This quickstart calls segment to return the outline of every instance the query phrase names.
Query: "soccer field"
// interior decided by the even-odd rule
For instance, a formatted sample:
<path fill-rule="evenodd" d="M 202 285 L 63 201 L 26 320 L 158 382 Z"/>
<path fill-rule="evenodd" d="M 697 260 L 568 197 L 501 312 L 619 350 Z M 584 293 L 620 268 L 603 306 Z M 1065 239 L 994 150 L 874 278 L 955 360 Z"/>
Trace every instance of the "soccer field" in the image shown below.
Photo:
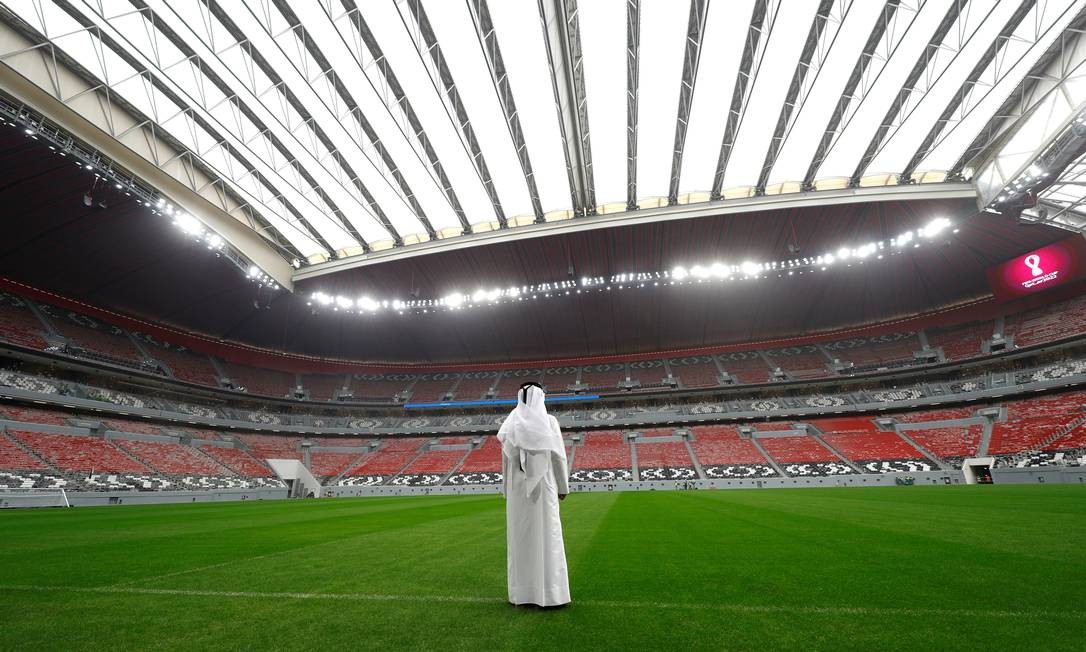
<path fill-rule="evenodd" d="M 551 611 L 516 609 L 505 602 L 504 503 L 499 496 L 382 498 L 7 511 L 0 514 L 0 649 L 168 649 L 227 648 L 323 650 L 356 648 L 521 649 L 771 648 L 824 649 L 1084 649 L 1086 639 L 1086 486 L 974 486 L 575 494 L 562 504 L 573 606 Z"/>

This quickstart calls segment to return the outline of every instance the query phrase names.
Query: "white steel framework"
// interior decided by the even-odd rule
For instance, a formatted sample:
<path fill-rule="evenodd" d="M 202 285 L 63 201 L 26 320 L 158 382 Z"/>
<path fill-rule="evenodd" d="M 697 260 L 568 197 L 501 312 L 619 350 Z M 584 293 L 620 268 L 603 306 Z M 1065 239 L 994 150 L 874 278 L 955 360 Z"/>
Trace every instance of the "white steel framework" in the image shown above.
<path fill-rule="evenodd" d="M 725 205 L 763 195 L 811 193 L 813 201 L 837 201 L 840 189 L 975 180 L 985 205 L 1066 125 L 1066 119 L 1034 125 L 1039 115 L 1078 114 L 1077 46 L 1086 0 L 694 0 L 464 0 L 322 0 L 306 3 L 284 0 L 3 0 L 0 4 L 0 82 L 10 98 L 43 98 L 103 129 L 115 142 L 110 155 L 134 172 L 163 191 L 187 194 L 190 211 L 287 287 L 290 261 L 299 260 L 298 278 L 341 268 L 343 262 L 469 246 L 521 229 L 524 235 L 559 232 L 583 221 L 609 225 L 722 211 Z"/>

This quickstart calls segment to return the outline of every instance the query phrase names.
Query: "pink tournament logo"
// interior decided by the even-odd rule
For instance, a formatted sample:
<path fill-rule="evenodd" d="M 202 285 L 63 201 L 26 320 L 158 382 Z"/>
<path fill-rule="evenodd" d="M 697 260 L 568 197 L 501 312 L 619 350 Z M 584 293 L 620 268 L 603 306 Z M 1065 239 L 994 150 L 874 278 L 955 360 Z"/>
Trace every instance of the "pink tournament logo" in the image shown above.
<path fill-rule="evenodd" d="M 1046 286 L 1057 279 L 1060 273 L 1059 269 L 1057 269 L 1047 272 L 1041 267 L 1041 257 L 1037 252 L 1026 256 L 1023 260 L 1023 264 L 1029 269 L 1030 276 L 1021 281 L 1021 285 L 1024 289 L 1031 290 L 1040 286 Z"/>
<path fill-rule="evenodd" d="M 1044 272 L 1040 265 L 1041 257 L 1037 254 L 1031 254 L 1024 259 L 1024 263 L 1030 270 L 1033 277 L 1041 276 Z"/>

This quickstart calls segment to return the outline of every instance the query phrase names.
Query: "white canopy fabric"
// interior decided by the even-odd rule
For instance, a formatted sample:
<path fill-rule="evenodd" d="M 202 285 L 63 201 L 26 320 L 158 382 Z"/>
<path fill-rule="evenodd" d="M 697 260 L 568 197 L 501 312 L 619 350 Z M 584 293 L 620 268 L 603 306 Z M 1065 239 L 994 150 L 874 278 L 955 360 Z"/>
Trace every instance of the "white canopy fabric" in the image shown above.
<path fill-rule="evenodd" d="M 807 190 L 945 180 L 948 173 L 970 175 L 959 159 L 1040 57 L 1086 5 L 1086 0 L 689 0 L 509 0 L 365 0 L 196 2 L 191 0 L 6 0 L 9 16 L 47 41 L 197 156 L 311 262 L 589 213 Z"/>

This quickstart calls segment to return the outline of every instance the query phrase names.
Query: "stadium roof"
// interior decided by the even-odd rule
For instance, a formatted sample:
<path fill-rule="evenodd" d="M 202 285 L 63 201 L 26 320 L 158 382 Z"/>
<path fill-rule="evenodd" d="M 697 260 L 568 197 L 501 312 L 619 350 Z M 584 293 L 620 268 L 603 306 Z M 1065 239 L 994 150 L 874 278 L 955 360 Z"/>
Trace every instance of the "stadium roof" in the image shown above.
<path fill-rule="evenodd" d="M 154 162 L 208 177 L 197 189 L 217 188 L 224 211 L 274 245 L 280 257 L 319 270 L 393 249 L 435 252 L 485 233 L 545 234 L 540 224 L 571 225 L 605 216 L 610 227 L 639 216 L 720 207 L 739 200 L 804 191 L 829 203 L 857 194 L 846 190 L 968 178 L 993 123 L 1004 119 L 1005 104 L 1080 13 L 1086 0 L 714 0 L 661 0 L 381 1 L 327 0 L 303 4 L 272 0 L 230 3 L 183 0 L 17 0 L 0 9 L 0 18 L 26 41 L 3 48 L 5 64 L 44 46 L 93 88 L 53 93 L 87 116 L 109 102 L 124 110 L 137 126 L 112 134 L 131 148 L 134 134 L 146 126 L 177 151 Z M 233 243 L 241 239 L 192 211 Z"/>
<path fill-rule="evenodd" d="M 972 198 L 804 206 L 632 225 L 449 250 L 351 270 L 299 283 L 299 291 L 271 293 L 248 280 L 215 251 L 153 215 L 133 197 L 51 150 L 47 139 L 27 137 L 22 128 L 0 124 L 0 203 L 7 213 L 0 252 L 0 275 L 92 304 L 208 336 L 280 350 L 344 359 L 407 362 L 513 361 L 624 354 L 791 337 L 922 314 L 991 296 L 985 272 L 992 265 L 1068 236 L 1066 231 L 1046 225 L 1022 224 L 1006 214 L 978 218 Z M 935 217 L 950 218 L 957 229 L 880 259 L 766 272 L 757 279 L 684 284 L 611 283 L 612 290 L 540 294 L 538 300 L 402 315 L 393 309 L 362 315 L 307 305 L 311 291 L 380 298 L 443 297 L 452 292 L 553 281 L 687 267 L 719 261 L 780 260 L 811 257 L 921 229 Z"/>

